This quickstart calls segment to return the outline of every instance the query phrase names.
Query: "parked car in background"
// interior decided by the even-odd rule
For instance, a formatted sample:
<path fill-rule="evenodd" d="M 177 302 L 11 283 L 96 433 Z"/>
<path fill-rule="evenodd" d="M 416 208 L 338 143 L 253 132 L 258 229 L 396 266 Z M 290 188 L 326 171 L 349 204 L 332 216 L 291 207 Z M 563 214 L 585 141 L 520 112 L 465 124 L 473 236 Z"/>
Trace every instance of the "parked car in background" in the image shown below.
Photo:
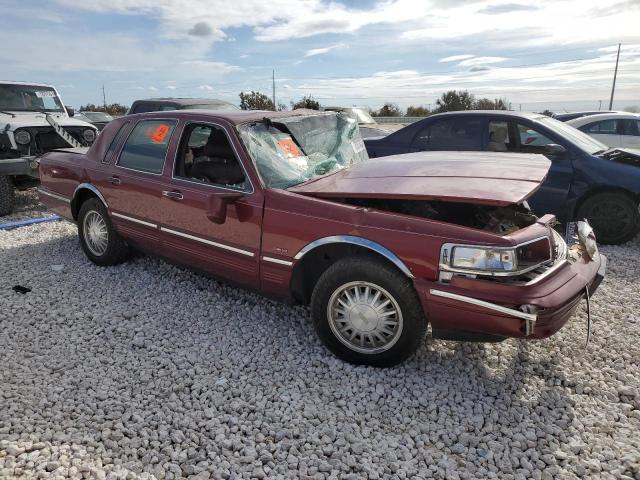
<path fill-rule="evenodd" d="M 583 111 L 579 112 L 571 112 L 556 114 L 553 115 L 553 118 L 560 121 L 567 122 L 567 121 L 587 116 L 606 113 L 618 113 L 615 111 Z"/>
<path fill-rule="evenodd" d="M 54 149 L 90 145 L 96 137 L 97 130 L 94 126 L 81 120 L 73 118 L 75 112 L 71 108 L 65 107 L 56 89 L 50 85 L 10 81 L 0 81 L 0 216 L 6 215 L 12 212 L 15 204 L 15 191 L 29 188 L 38 184 L 38 156 Z"/>
<path fill-rule="evenodd" d="M 143 113 L 155 111 L 166 111 L 190 109 L 198 109 L 215 110 L 230 111 L 239 110 L 239 108 L 231 103 L 222 100 L 207 98 L 153 98 L 149 99 L 139 100 L 134 101 L 126 115 L 132 114 Z"/>
<path fill-rule="evenodd" d="M 567 122 L 567 123 L 598 140 L 610 147 L 627 147 L 640 149 L 640 114 L 628 113 L 608 113 L 582 117 Z"/>
<path fill-rule="evenodd" d="M 388 128 L 384 128 L 382 125 L 378 124 L 366 109 L 355 107 L 323 107 L 322 110 L 327 111 L 343 112 L 355 119 L 358 123 L 360 132 L 362 138 L 368 138 L 386 136 L 393 130 Z"/>
<path fill-rule="evenodd" d="M 551 160 L 552 166 L 541 188 L 528 202 L 537 214 L 554 213 L 562 223 L 587 218 L 596 231 L 599 241 L 614 244 L 626 242 L 636 235 L 640 227 L 640 214 L 637 207 L 640 202 L 640 155 L 627 151 L 614 150 L 567 124 L 540 114 L 505 111 L 465 111 L 433 115 L 380 139 L 365 139 L 369 156 L 376 157 L 426 150 L 454 150 L 529 153 L 543 154 Z"/>
<path fill-rule="evenodd" d="M 468 152 L 421 153 L 369 160 L 354 119 L 342 114 L 304 110 L 289 112 L 244 111 L 208 113 L 200 110 L 153 113 L 119 118 L 110 123 L 87 152 L 63 151 L 49 153 L 42 161 L 40 198 L 55 212 L 77 223 L 82 248 L 90 260 L 103 267 L 125 261 L 132 246 L 270 295 L 310 304 L 315 330 L 328 349 L 349 362 L 381 366 L 392 366 L 411 356 L 422 343 L 429 321 L 435 337 L 494 342 L 508 337 L 545 338 L 557 332 L 571 317 L 587 290 L 592 295 L 604 275 L 606 258 L 598 252 L 592 230 L 581 222 L 571 249 L 552 227 L 556 219 L 550 214 L 538 219 L 528 209 L 525 202 L 546 176 L 550 162 L 542 156 Z"/>
<path fill-rule="evenodd" d="M 112 116 L 104 112 L 83 111 L 77 112 L 87 119 L 87 121 L 97 127 L 99 131 L 103 130 L 108 123 L 113 120 Z"/>

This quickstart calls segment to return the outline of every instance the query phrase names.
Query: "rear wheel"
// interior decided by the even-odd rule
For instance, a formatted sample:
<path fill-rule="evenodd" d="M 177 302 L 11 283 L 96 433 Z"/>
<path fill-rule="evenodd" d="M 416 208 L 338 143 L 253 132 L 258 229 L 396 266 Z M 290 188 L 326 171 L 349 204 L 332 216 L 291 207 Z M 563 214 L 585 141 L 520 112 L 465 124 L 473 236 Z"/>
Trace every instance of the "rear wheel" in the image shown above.
<path fill-rule="evenodd" d="M 13 211 L 15 203 L 15 192 L 13 184 L 11 180 L 8 176 L 0 176 L 0 216 L 4 216 L 9 214 Z"/>
<path fill-rule="evenodd" d="M 598 242 L 605 244 L 620 244 L 631 240 L 637 233 L 640 227 L 640 214 L 637 204 L 628 196 L 618 193 L 601 193 L 593 196 L 584 201 L 578 211 L 577 217 L 578 221 L 586 218 L 594 229 Z"/>
<path fill-rule="evenodd" d="M 417 350 L 424 338 L 426 330 L 426 321 L 418 298 L 410 280 L 392 267 L 379 260 L 370 258 L 348 258 L 335 263 L 322 274 L 312 294 L 311 309 L 315 329 L 325 346 L 339 357 L 351 363 L 385 367 L 396 365 L 409 357 Z"/>
<path fill-rule="evenodd" d="M 108 266 L 121 263 L 127 259 L 129 255 L 129 249 L 127 245 L 115 230 L 108 216 L 107 211 L 103 203 L 94 197 L 82 203 L 78 217 L 78 231 L 82 248 L 89 259 L 94 263 L 101 266 Z"/>

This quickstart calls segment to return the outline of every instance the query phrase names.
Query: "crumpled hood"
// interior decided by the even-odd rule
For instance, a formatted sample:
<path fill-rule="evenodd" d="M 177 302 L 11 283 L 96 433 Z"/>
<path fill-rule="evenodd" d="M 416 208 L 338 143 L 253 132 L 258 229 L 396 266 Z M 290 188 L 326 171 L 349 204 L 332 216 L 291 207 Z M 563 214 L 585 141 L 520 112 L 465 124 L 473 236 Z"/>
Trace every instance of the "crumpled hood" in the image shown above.
<path fill-rule="evenodd" d="M 0 113 L 0 130 L 4 131 L 5 125 L 10 124 L 9 130 L 14 131 L 19 128 L 32 127 L 50 127 L 44 114 L 36 112 L 21 112 L 11 111 L 16 117 Z M 63 127 L 89 127 L 94 129 L 96 127 L 82 120 L 78 120 L 61 113 L 48 113 L 57 123 Z"/>
<path fill-rule="evenodd" d="M 486 152 L 422 152 L 371 159 L 289 188 L 288 191 L 306 195 L 327 198 L 378 198 L 420 200 L 433 200 L 502 206 L 521 203 L 537 191 L 547 174 L 551 163 L 544 155 Z"/>

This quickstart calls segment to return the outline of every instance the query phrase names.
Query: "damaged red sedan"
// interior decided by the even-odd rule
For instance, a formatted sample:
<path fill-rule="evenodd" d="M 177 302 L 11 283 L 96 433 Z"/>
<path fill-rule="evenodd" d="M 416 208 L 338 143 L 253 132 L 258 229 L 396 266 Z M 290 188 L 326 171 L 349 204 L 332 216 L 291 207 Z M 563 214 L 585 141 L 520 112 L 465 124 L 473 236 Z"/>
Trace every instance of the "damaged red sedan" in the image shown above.
<path fill-rule="evenodd" d="M 132 247 L 148 251 L 172 261 L 267 294 L 310 305 L 314 326 L 323 343 L 334 353 L 349 362 L 389 367 L 409 357 L 422 344 L 429 322 L 435 338 L 498 342 L 508 337 L 543 338 L 554 334 L 567 322 L 583 299 L 593 293 L 603 278 L 606 258 L 598 252 L 592 230 L 580 221 L 566 240 L 554 230 L 554 216 L 535 217 L 525 202 L 546 177 L 550 162 L 544 156 L 487 152 L 423 152 L 369 160 L 355 120 L 341 114 L 300 110 L 289 112 L 219 112 L 191 110 L 132 115 L 111 121 L 90 149 L 63 150 L 47 154 L 41 161 L 41 199 L 54 211 L 77 223 L 81 247 L 96 265 L 109 266 L 125 261 Z"/>

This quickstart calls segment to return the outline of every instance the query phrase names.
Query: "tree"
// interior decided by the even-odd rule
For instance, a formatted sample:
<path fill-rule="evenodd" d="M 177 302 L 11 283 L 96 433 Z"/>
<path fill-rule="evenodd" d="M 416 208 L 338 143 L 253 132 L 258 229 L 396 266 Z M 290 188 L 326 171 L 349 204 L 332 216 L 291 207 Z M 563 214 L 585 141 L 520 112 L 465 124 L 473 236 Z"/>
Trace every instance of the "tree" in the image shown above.
<path fill-rule="evenodd" d="M 458 91 L 452 90 L 442 94 L 441 98 L 436 101 L 437 108 L 437 112 L 457 111 L 466 110 L 472 110 L 474 106 L 474 96 L 467 91 Z"/>
<path fill-rule="evenodd" d="M 428 109 L 422 106 L 409 106 L 406 112 L 406 116 L 411 117 L 425 117 L 430 115 L 431 111 Z"/>
<path fill-rule="evenodd" d="M 482 98 L 474 101 L 473 109 L 478 110 L 508 110 L 507 106 L 508 102 L 502 99 L 496 99 L 492 100 L 487 98 Z"/>
<path fill-rule="evenodd" d="M 397 105 L 389 102 L 386 102 L 383 106 L 379 111 L 372 111 L 371 114 L 372 116 L 381 117 L 398 117 L 402 115 L 401 111 Z"/>
<path fill-rule="evenodd" d="M 259 92 L 251 91 L 250 93 L 242 92 L 239 94 L 240 100 L 240 108 L 243 110 L 275 110 L 273 102 L 268 96 Z"/>
<path fill-rule="evenodd" d="M 302 108 L 310 109 L 315 110 L 320 110 L 320 105 L 318 101 L 314 99 L 311 95 L 308 96 L 304 95 L 303 98 L 296 102 L 291 102 L 292 110 Z"/>
<path fill-rule="evenodd" d="M 549 117 L 553 117 L 554 113 L 551 111 L 547 109 L 546 109 L 541 112 L 538 112 L 541 114 Z"/>
<path fill-rule="evenodd" d="M 640 107 L 636 106 L 628 106 L 624 108 L 623 111 L 633 113 L 640 113 Z"/>
<path fill-rule="evenodd" d="M 128 111 L 129 107 L 117 103 L 113 103 L 105 106 L 100 106 L 90 103 L 80 107 L 79 111 L 91 111 L 104 112 L 109 114 L 113 116 L 122 116 Z"/>

